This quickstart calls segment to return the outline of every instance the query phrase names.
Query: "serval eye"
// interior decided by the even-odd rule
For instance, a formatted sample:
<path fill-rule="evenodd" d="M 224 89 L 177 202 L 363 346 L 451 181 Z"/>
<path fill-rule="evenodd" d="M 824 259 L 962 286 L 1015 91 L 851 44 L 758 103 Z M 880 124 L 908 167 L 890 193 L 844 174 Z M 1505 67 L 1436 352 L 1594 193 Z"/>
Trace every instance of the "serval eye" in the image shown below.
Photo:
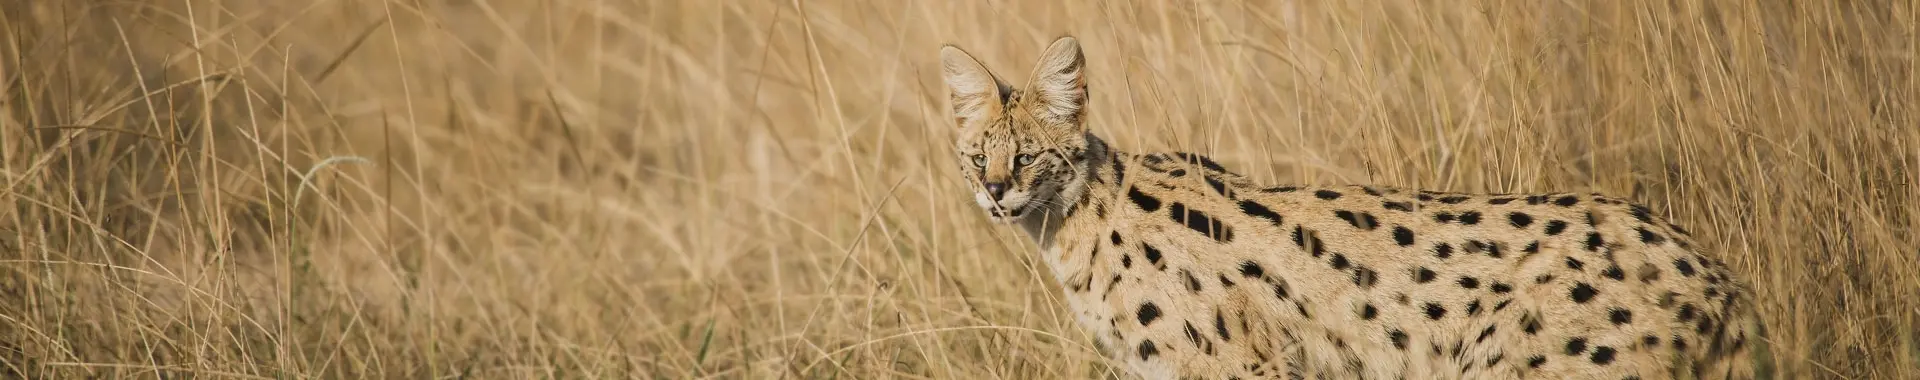
<path fill-rule="evenodd" d="M 973 164 L 977 167 L 985 167 L 988 162 L 987 156 L 980 154 L 976 154 L 971 157 Z"/>
<path fill-rule="evenodd" d="M 1032 164 L 1035 158 L 1032 154 L 1021 154 L 1016 157 L 1016 165 L 1020 166 L 1024 166 Z"/>

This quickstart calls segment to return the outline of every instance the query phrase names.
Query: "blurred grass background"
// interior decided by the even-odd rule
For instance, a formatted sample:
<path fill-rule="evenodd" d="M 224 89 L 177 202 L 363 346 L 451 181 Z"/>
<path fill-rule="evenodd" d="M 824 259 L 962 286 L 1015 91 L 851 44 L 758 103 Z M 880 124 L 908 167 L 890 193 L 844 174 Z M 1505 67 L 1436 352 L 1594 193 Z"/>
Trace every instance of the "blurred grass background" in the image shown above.
<path fill-rule="evenodd" d="M 0 0 L 0 377 L 58 378 L 1102 378 L 1117 375 L 1072 320 L 1024 235 L 987 223 L 952 170 L 950 119 L 936 60 L 940 43 L 959 43 L 1012 82 L 1023 81 L 1044 44 L 1060 34 L 1080 37 L 1090 61 L 1092 129 L 1123 150 L 1197 150 L 1264 182 L 1367 183 L 1463 191 L 1599 191 L 1631 197 L 1677 218 L 1752 285 L 1785 378 L 1920 379 L 1920 170 L 1920 14 L 1913 2 L 1465 1 L 1071 1 L 1061 2 L 552 0 L 86 1 Z"/>

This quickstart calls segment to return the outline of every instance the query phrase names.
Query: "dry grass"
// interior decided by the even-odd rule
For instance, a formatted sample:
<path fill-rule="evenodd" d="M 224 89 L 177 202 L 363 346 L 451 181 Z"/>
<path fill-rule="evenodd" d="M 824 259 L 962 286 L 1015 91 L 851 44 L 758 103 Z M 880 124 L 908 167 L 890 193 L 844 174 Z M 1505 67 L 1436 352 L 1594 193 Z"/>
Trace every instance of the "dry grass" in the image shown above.
<path fill-rule="evenodd" d="M 1384 2 L 1238 3 L 552 0 L 108 1 L 0 0 L 0 184 L 0 377 L 133 377 L 516 378 L 1099 378 L 1114 370 L 1091 349 L 1017 231 L 990 226 L 971 204 L 947 149 L 951 123 L 935 64 L 939 43 L 959 43 L 1017 81 L 1052 36 L 1076 34 L 1090 54 L 1093 129 L 1128 150 L 1181 149 L 1211 153 L 1231 167 L 1269 182 L 1372 183 L 1474 191 L 1596 190 L 1634 198 L 1676 217 L 1752 283 L 1772 336 L 1770 346 L 1787 378 L 1914 378 L 1920 364 L 1920 67 L 1916 4 L 1896 1 L 1800 2 Z M 367 157 L 317 168 L 322 159 Z"/>

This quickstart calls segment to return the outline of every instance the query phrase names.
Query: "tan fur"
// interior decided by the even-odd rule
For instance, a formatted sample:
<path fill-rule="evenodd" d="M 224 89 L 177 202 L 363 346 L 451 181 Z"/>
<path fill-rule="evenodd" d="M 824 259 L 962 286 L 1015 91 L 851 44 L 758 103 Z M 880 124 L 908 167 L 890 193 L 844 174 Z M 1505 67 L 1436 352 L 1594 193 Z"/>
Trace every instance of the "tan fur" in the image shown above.
<path fill-rule="evenodd" d="M 1360 186 L 1263 186 L 1233 173 L 1202 156 L 1187 153 L 1131 154 L 1112 150 L 1083 125 L 1088 93 L 1079 43 L 1067 36 L 1050 45 L 1025 88 L 1015 90 L 957 47 L 945 46 L 941 54 L 959 128 L 956 149 L 964 176 L 978 194 L 984 181 L 1010 181 L 1006 197 L 975 196 L 995 221 L 1019 225 L 1035 239 L 1080 322 L 1130 372 L 1144 378 L 1513 379 L 1658 379 L 1683 375 L 1704 379 L 1754 379 L 1750 347 L 1762 333 L 1744 287 L 1722 264 L 1695 251 L 1688 233 L 1642 206 L 1596 194 L 1462 194 Z"/>

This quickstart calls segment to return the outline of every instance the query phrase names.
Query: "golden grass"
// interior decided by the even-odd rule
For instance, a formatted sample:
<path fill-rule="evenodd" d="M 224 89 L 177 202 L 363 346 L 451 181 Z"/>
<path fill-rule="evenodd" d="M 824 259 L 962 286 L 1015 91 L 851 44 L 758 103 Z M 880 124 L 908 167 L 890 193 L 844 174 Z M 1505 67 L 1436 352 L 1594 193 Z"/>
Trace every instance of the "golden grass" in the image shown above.
<path fill-rule="evenodd" d="M 1468 191 L 1601 191 L 1631 197 L 1679 219 L 1754 286 L 1784 378 L 1914 378 L 1920 369 L 1920 149 L 1920 9 L 1900 1 L 1720 2 L 1189 2 L 469 0 L 332 1 L 38 1 L 0 1 L 0 109 L 0 377 L 415 378 L 1104 378 L 1113 372 L 1073 322 L 1023 235 L 987 223 L 960 182 L 948 145 L 951 121 L 936 64 L 939 43 L 960 43 L 1010 79 L 1021 82 L 1045 42 L 1065 33 L 1080 37 L 1090 59 L 1092 128 L 1123 149 L 1206 151 L 1236 170 L 1267 182 L 1385 184 Z"/>

